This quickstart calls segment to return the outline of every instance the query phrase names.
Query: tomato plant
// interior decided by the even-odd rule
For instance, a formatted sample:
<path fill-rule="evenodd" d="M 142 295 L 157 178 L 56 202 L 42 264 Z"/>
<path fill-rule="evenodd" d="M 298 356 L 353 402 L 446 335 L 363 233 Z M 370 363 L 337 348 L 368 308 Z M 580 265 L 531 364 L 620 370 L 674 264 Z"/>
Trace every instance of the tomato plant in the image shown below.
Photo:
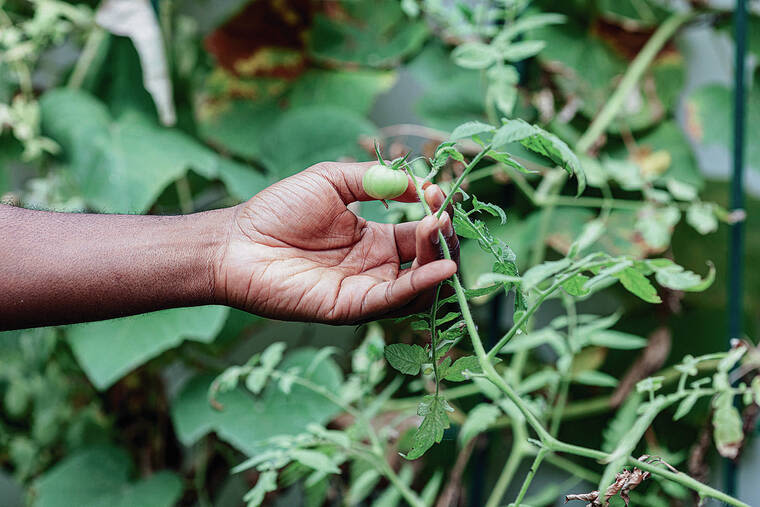
<path fill-rule="evenodd" d="M 11 504 L 60 505 L 75 490 L 79 505 L 126 501 L 143 505 L 333 504 L 362 505 L 555 505 L 563 501 L 662 506 L 710 497 L 734 506 L 752 504 L 747 488 L 732 496 L 716 487 L 708 473 L 724 458 L 739 460 L 752 439 L 760 398 L 760 349 L 745 335 L 724 346 L 725 246 L 727 226 L 746 219 L 748 266 L 756 264 L 760 234 L 753 234 L 758 200 L 749 197 L 747 210 L 727 209 L 724 184 L 704 170 L 703 147 L 730 146 L 730 89 L 723 82 L 685 83 L 707 55 L 689 56 L 692 31 L 727 41 L 729 12 L 697 1 L 680 10 L 656 1 L 393 1 L 136 2 L 43 0 L 0 4 L 0 191 L 4 202 L 56 210 L 135 213 L 190 213 L 234 204 L 318 161 L 377 159 L 362 183 L 370 196 L 384 201 L 432 181 L 444 188 L 462 244 L 460 271 L 441 286 L 428 312 L 352 328 L 273 322 L 224 307 L 184 308 L 89 324 L 0 334 L 0 479 L 0 496 Z M 362 203 L 354 212 L 369 220 L 396 222 L 417 220 L 431 212 L 424 203 Z M 749 268 L 745 287 L 748 328 L 756 323 L 760 278 Z M 749 91 L 749 129 L 757 122 L 757 86 Z M 760 167 L 755 150 L 748 151 L 750 170 Z"/>

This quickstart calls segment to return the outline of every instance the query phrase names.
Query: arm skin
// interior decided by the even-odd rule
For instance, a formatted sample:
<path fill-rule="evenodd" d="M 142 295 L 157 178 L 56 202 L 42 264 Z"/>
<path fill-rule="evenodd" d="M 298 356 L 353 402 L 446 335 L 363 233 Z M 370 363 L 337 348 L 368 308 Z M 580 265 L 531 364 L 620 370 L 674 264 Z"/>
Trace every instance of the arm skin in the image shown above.
<path fill-rule="evenodd" d="M 269 187 L 245 203 L 230 208 L 182 216 L 161 217 L 157 216 L 74 214 L 27 210 L 0 204 L 0 330 L 82 322 L 123 316 L 169 308 L 210 304 L 225 304 L 271 318 L 345 324 L 419 311 L 430 305 L 434 287 L 457 271 L 457 263 L 441 259 L 437 233 L 441 229 L 451 249 L 458 254 L 458 242 L 448 214 L 396 225 L 368 222 L 346 209 L 351 202 L 373 200 L 362 191 L 361 178 L 372 163 L 321 163 Z M 434 210 L 440 207 L 445 197 L 436 185 L 428 185 L 424 196 Z M 396 201 L 413 202 L 417 199 L 412 183 Z M 400 269 L 406 262 L 413 262 L 408 269 Z"/>

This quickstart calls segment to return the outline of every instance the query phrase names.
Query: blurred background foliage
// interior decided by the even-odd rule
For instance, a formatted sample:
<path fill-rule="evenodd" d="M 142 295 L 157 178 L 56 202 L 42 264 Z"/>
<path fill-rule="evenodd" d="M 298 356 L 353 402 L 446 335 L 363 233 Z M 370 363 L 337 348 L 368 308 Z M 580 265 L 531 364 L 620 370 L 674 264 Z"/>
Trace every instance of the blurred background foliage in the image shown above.
<path fill-rule="evenodd" d="M 427 155 L 456 126 L 468 120 L 495 121 L 502 116 L 525 118 L 574 144 L 614 90 L 632 60 L 673 7 L 653 0 L 590 0 L 518 2 L 239 0 L 72 1 L 0 1 L 0 194 L 5 203 L 64 211 L 171 214 L 205 210 L 239 203 L 270 184 L 323 160 L 371 160 L 373 139 L 379 139 L 390 158 L 410 151 Z M 112 321 L 0 334 L 0 496 L 2 504 L 69 505 L 238 505 L 256 474 L 229 475 L 230 468 L 260 450 L 269 436 L 300 433 L 311 423 L 327 423 L 337 416 L 337 408 L 299 386 L 287 397 L 270 387 L 256 401 L 242 391 L 225 394 L 222 413 L 209 406 L 206 392 L 214 375 L 276 341 L 288 342 L 287 364 L 308 364 L 320 348 L 336 346 L 341 352 L 324 363 L 312 380 L 333 389 L 342 384 L 350 352 L 361 340 L 365 329 L 273 322 L 220 306 L 172 310 Z M 696 355 L 724 348 L 727 256 L 727 186 L 714 166 L 728 160 L 704 151 L 731 147 L 730 12 L 696 0 L 693 7 L 704 10 L 683 36 L 664 46 L 601 139 L 582 160 L 591 186 L 584 197 L 600 200 L 609 182 L 617 197 L 633 204 L 611 210 L 607 232 L 594 247 L 616 254 L 671 256 L 699 273 L 709 258 L 720 273 L 714 285 L 702 294 L 662 293 L 664 304 L 654 307 L 615 289 L 581 303 L 578 312 L 623 313 L 618 328 L 643 336 L 667 327 L 667 345 L 653 369 L 664 367 L 688 353 Z M 535 199 L 520 192 L 518 183 L 495 164 L 474 173 L 468 189 L 508 210 L 508 221 L 491 229 L 516 252 L 521 269 L 528 267 L 540 218 Z M 515 66 L 491 72 L 490 56 L 474 42 L 492 37 L 497 22 L 487 17 L 493 4 L 522 11 L 563 13 L 566 20 L 524 32 L 525 41 L 545 41 L 536 56 L 514 54 Z M 760 309 L 760 203 L 748 198 L 744 328 L 755 337 Z M 600 205 L 574 202 L 568 185 L 545 234 L 547 246 L 564 254 Z M 495 478 L 504 455 L 498 446 L 481 446 L 461 482 L 473 503 Z M 662 422 L 652 443 L 662 450 L 689 448 L 704 429 L 708 406 L 677 423 Z M 578 367 L 619 376 L 642 361 L 629 354 L 595 348 Z M 562 427 L 569 439 L 597 446 L 608 421 L 608 404 L 597 413 Z M 508 302 L 498 297 L 477 308 L 483 328 L 496 337 L 512 324 Z M 358 212 L 369 219 L 385 221 L 420 218 L 413 206 L 363 203 Z M 472 240 L 463 242 L 462 272 L 470 286 L 491 262 Z M 415 462 L 415 485 L 423 487 L 436 461 L 450 461 L 455 445 L 449 437 L 422 462 Z M 708 37 L 717 64 L 700 77 L 694 37 Z M 296 486 L 269 495 L 274 506 L 313 502 Z M 749 188 L 759 189 L 760 143 L 748 142 Z M 748 106 L 748 135 L 753 136 L 760 121 L 760 89 L 752 86 Z M 385 325 L 386 342 L 423 340 L 403 324 Z M 334 503 L 343 498 L 358 473 L 349 473 L 325 495 Z M 756 63 L 760 45 L 760 18 L 751 18 L 750 49 Z M 604 392 L 602 387 L 577 385 L 570 396 L 581 399 Z M 515 145 L 513 153 L 539 169 L 547 162 Z M 452 163 L 440 174 L 443 186 L 463 168 Z M 699 472 L 709 460 L 692 454 Z M 537 317 L 546 323 L 555 316 L 549 309 Z M 495 428 L 490 438 L 499 441 L 505 428 Z M 670 459 L 685 464 L 686 454 Z"/>

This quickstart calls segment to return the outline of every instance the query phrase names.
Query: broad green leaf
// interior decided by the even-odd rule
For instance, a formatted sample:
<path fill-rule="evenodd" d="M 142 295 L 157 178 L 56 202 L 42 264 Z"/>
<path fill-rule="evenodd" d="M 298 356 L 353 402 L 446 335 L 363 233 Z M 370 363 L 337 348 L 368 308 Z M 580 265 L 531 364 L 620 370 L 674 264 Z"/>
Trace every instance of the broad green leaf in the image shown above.
<path fill-rule="evenodd" d="M 642 348 L 647 345 L 647 340 L 641 337 L 630 334 L 612 330 L 601 330 L 594 333 L 589 336 L 589 342 L 593 345 L 623 350 L 630 350 Z"/>
<path fill-rule="evenodd" d="M 83 91 L 60 88 L 46 93 L 40 100 L 43 131 L 61 145 L 72 175 L 88 205 L 98 211 L 134 213 L 147 211 L 165 187 L 191 169 L 210 179 L 221 177 L 220 170 L 224 163 L 226 169 L 241 171 L 235 164 L 224 159 L 179 130 L 161 127 L 145 115 L 135 111 L 127 112 L 116 118 L 112 118 L 106 107 L 93 96 Z"/>
<path fill-rule="evenodd" d="M 451 56 L 455 63 L 460 66 L 469 69 L 485 69 L 497 62 L 500 56 L 499 52 L 492 46 L 481 42 L 472 41 L 463 43 L 459 45 L 452 51 Z"/>
<path fill-rule="evenodd" d="M 676 421 L 682 418 L 689 413 L 699 398 L 698 393 L 692 392 L 681 401 L 678 406 L 676 411 L 673 416 L 673 420 Z"/>
<path fill-rule="evenodd" d="M 303 465 L 318 471 L 326 473 L 340 473 L 340 469 L 336 465 L 328 456 L 318 451 L 305 449 L 296 449 L 289 451 L 289 456 Z"/>
<path fill-rule="evenodd" d="M 599 371 L 589 370 L 585 370 L 574 375 L 572 379 L 575 383 L 592 386 L 607 387 L 616 387 L 619 381 L 614 377 L 608 374 Z"/>
<path fill-rule="evenodd" d="M 259 159 L 262 154 L 262 137 L 278 119 L 284 113 L 274 100 L 231 100 L 220 104 L 214 103 L 206 108 L 202 108 L 199 114 L 198 129 L 200 137 L 215 147 L 221 148 L 235 155 L 249 159 Z"/>
<path fill-rule="evenodd" d="M 229 309 L 221 306 L 196 307 L 172 309 L 129 317 L 69 326 L 66 330 L 68 341 L 78 362 L 94 385 L 101 390 L 106 389 L 130 371 L 167 350 L 176 347 L 185 339 L 207 343 L 211 342 L 224 325 Z"/>
<path fill-rule="evenodd" d="M 313 105 L 328 105 L 344 107 L 360 114 L 368 115 L 378 95 L 389 90 L 397 80 L 396 72 L 388 71 L 362 70 L 310 70 L 298 78 L 293 85 L 289 95 L 289 106 L 295 108 Z"/>
<path fill-rule="evenodd" d="M 386 358 L 392 367 L 402 373 L 409 375 L 417 375 L 422 365 L 429 361 L 428 355 L 422 347 L 416 344 L 412 345 L 397 343 L 386 346 L 384 352 Z"/>
<path fill-rule="evenodd" d="M 460 445 L 464 446 L 471 439 L 486 430 L 492 425 L 501 414 L 500 409 L 492 404 L 481 403 L 473 408 L 468 414 L 466 419 L 460 431 L 459 436 Z"/>
<path fill-rule="evenodd" d="M 415 432 L 413 439 L 413 445 L 406 458 L 410 460 L 416 459 L 420 457 L 433 445 L 441 441 L 444 431 L 450 425 L 447 413 L 447 405 L 444 400 L 437 396 L 426 396 L 426 401 L 420 404 L 418 411 L 419 415 L 423 416 L 423 420 L 419 427 Z"/>
<path fill-rule="evenodd" d="M 477 121 L 470 121 L 459 126 L 450 134 L 450 139 L 457 140 L 471 137 L 471 136 L 493 131 L 495 129 L 492 125 Z"/>
<path fill-rule="evenodd" d="M 175 505 L 179 500 L 183 490 L 182 481 L 170 472 L 158 472 L 145 479 L 134 482 L 129 481 L 131 467 L 127 453 L 119 448 L 107 447 L 86 447 L 68 456 L 35 481 L 33 488 L 36 507 L 65 507 L 75 505 L 94 507 L 127 507 L 140 505 L 163 506 L 169 507 Z"/>
<path fill-rule="evenodd" d="M 656 289 L 646 277 L 633 267 L 629 267 L 613 275 L 630 292 L 645 301 L 651 303 L 660 303 L 661 299 L 657 293 Z"/>
<path fill-rule="evenodd" d="M 260 157 L 265 166 L 279 179 L 290 176 L 318 162 L 334 160 L 350 157 L 364 161 L 368 156 L 358 143 L 361 136 L 372 136 L 376 134 L 376 129 L 365 117 L 349 109 L 332 106 L 315 105 L 306 107 L 292 109 L 282 113 L 260 138 Z"/>
<path fill-rule="evenodd" d="M 730 150 L 733 144 L 731 117 L 727 112 L 732 111 L 732 90 L 725 85 L 711 83 L 696 89 L 686 98 L 686 132 L 693 141 L 706 145 L 719 145 Z M 760 125 L 760 87 L 752 86 L 748 93 L 746 110 L 747 122 L 747 136 L 756 131 Z M 760 169 L 760 147 L 748 138 L 746 144 L 747 165 L 756 171 Z"/>
<path fill-rule="evenodd" d="M 713 206 L 711 203 L 695 202 L 687 209 L 686 219 L 687 223 L 696 229 L 699 233 L 704 235 L 714 232 L 718 229 L 718 220 L 715 214 Z"/>
<path fill-rule="evenodd" d="M 392 65 L 420 48 L 429 35 L 425 21 L 409 19 L 402 10 L 399 2 L 348 2 L 341 5 L 341 10 L 346 13 L 335 20 L 323 14 L 318 14 L 314 17 L 308 40 L 309 53 L 317 59 L 335 64 L 356 64 L 375 67 Z"/>
<path fill-rule="evenodd" d="M 442 44 L 431 42 L 423 50 L 407 67 L 414 78 L 414 80 L 424 86 L 424 93 L 413 109 L 426 125 L 450 132 L 460 124 L 473 120 L 485 120 L 484 108 L 485 94 L 480 71 L 465 69 L 456 65 L 450 57 L 449 49 Z"/>
<path fill-rule="evenodd" d="M 458 359 L 446 370 L 443 378 L 448 381 L 461 382 L 468 379 L 464 376 L 464 372 L 467 371 L 474 373 L 481 373 L 482 371 L 480 364 L 476 356 L 466 356 Z"/>
<path fill-rule="evenodd" d="M 340 411 L 339 407 L 323 397 L 297 384 L 293 385 L 291 393 L 286 395 L 274 384 L 267 385 L 259 397 L 254 398 L 241 388 L 217 395 L 216 400 L 224 407 L 221 411 L 211 408 L 207 398 L 208 388 L 213 380 L 212 376 L 198 376 L 189 381 L 182 389 L 172 405 L 171 414 L 175 430 L 180 441 L 185 445 L 190 445 L 211 432 L 249 456 L 253 456 L 267 448 L 267 440 L 278 435 L 296 435 L 304 432 L 311 423 L 323 424 Z M 342 379 L 340 369 L 332 359 L 328 358 L 322 361 L 319 367 L 304 376 L 309 380 L 333 392 L 338 392 Z M 304 373 L 318 352 L 314 349 L 300 349 L 287 354 L 279 368 L 286 371 L 292 367 L 299 367 Z"/>

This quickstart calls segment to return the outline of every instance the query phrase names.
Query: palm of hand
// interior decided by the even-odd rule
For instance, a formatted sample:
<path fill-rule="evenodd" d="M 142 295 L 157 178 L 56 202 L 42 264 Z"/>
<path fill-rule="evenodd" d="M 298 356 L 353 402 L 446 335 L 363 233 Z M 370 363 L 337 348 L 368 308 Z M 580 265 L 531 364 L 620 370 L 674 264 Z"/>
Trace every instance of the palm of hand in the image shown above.
<path fill-rule="evenodd" d="M 361 175 L 367 164 L 320 164 L 265 189 L 239 208 L 228 242 L 221 282 L 229 304 L 272 318 L 340 323 L 352 323 L 383 315 L 417 299 L 424 304 L 422 292 L 451 275 L 456 268 L 452 262 L 430 269 L 437 253 L 423 252 L 409 269 L 401 270 L 400 264 L 414 259 L 419 241 L 414 232 L 437 237 L 438 227 L 436 219 L 429 217 L 425 231 L 416 231 L 417 223 L 393 225 L 365 221 L 347 209 L 346 203 L 368 198 L 361 188 Z M 448 216 L 441 221 L 450 228 Z M 423 260 L 428 269 L 421 270 Z"/>

